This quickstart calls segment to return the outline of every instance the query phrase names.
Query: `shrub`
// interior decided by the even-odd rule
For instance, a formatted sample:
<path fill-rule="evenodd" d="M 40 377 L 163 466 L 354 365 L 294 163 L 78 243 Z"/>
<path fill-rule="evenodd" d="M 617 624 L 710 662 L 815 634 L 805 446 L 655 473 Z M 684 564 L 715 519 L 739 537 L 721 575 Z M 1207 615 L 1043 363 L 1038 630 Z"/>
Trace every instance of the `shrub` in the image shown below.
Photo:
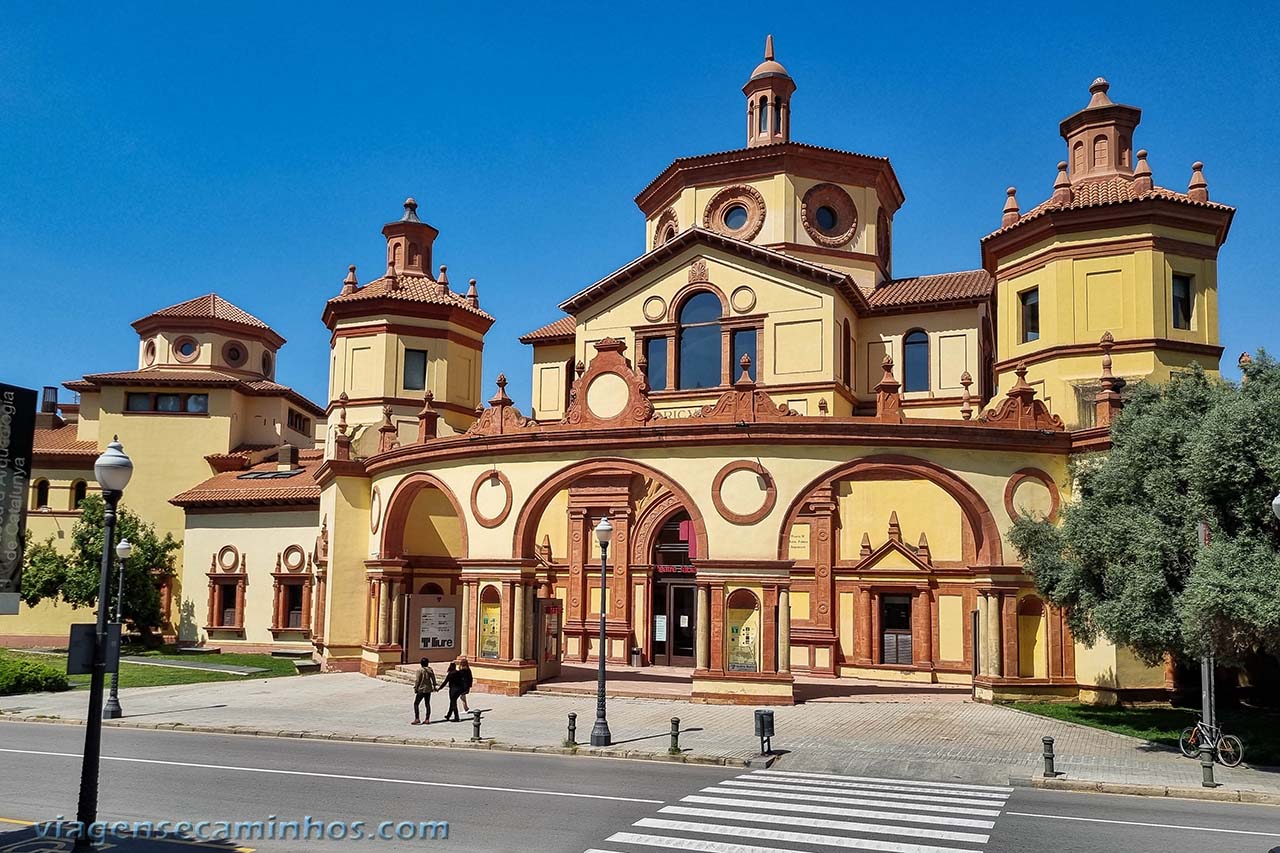
<path fill-rule="evenodd" d="M 70 686 L 66 675 L 60 669 L 38 662 L 0 657 L 0 695 L 13 695 L 47 691 L 52 692 L 69 690 Z"/>

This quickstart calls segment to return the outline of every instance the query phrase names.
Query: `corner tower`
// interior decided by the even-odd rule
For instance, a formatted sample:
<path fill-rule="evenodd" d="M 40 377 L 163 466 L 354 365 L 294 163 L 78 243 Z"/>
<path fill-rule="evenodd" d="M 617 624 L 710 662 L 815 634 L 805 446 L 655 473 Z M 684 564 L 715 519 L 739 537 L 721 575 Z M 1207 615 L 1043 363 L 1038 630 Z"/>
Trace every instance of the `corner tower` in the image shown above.
<path fill-rule="evenodd" d="M 1023 212 L 1014 187 L 1007 190 L 1000 228 L 982 239 L 983 266 L 997 279 L 995 380 L 999 389 L 1011 388 L 1018 364 L 1027 364 L 1027 381 L 1069 427 L 1092 427 L 1095 395 L 1100 391 L 1097 376 L 1098 342 L 1105 332 L 1114 336 L 1114 373 L 1125 379 L 1163 380 L 1194 362 L 1215 373 L 1220 359 L 1217 306 L 1217 256 L 1229 229 L 1235 209 L 1210 200 L 1201 162 L 1194 163 L 1185 193 L 1155 185 L 1147 150 L 1131 151 L 1142 110 L 1110 101 L 1108 81 L 1100 77 L 1091 83 L 1089 104 L 1059 124 L 1067 146 L 1048 199 Z"/>
<path fill-rule="evenodd" d="M 353 457 L 371 456 L 391 445 L 415 442 L 425 397 L 430 392 L 439 435 L 461 433 L 471 425 L 480 402 L 483 338 L 495 319 L 482 310 L 474 278 L 464 293 L 452 290 L 445 265 L 440 266 L 436 277 L 429 272 L 437 229 L 419 219 L 417 201 L 406 199 L 402 217 L 381 229 L 386 243 L 386 274 L 361 286 L 354 265 L 349 268 L 338 295 L 327 301 L 322 320 L 332 333 L 328 413 L 328 457 L 340 422 L 344 419 Z"/>
<path fill-rule="evenodd" d="M 795 83 L 782 65 L 775 60 L 772 34 L 766 37 L 764 59 L 755 69 L 742 90 L 746 97 L 747 119 L 747 146 L 751 147 L 790 141 L 790 99 L 796 88 Z"/>

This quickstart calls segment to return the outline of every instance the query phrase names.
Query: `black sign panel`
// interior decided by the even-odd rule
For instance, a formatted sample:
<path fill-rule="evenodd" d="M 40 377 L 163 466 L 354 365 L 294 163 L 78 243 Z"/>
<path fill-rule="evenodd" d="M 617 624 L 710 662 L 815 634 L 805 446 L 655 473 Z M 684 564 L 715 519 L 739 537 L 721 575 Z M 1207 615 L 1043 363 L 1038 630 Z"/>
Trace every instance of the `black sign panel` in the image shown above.
<path fill-rule="evenodd" d="M 20 587 L 27 505 L 30 486 L 37 395 L 35 391 L 0 383 L 0 613 L 15 612 L 5 606 L 15 604 Z"/>

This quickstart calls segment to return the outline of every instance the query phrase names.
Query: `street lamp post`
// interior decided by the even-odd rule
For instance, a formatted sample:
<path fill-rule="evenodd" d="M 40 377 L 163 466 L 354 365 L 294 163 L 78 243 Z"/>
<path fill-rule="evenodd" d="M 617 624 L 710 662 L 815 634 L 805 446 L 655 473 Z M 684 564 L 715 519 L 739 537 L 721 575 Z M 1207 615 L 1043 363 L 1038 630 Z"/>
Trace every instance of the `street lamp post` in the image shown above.
<path fill-rule="evenodd" d="M 96 822 L 101 741 L 103 694 L 106 664 L 106 641 L 112 547 L 118 502 L 132 475 L 133 465 L 116 436 L 94 463 L 95 478 L 102 489 L 105 503 L 104 516 L 104 538 L 97 611 L 94 658 L 90 687 L 89 708 L 86 720 L 86 732 L 77 815 L 80 831 L 73 847 L 77 850 L 92 850 L 91 829 Z"/>
<path fill-rule="evenodd" d="M 132 546 L 128 539 L 122 539 L 115 548 L 117 559 L 117 572 L 118 584 L 114 619 L 116 623 L 120 624 L 123 632 L 123 594 L 126 563 L 132 552 Z M 118 699 L 119 665 L 112 671 L 109 694 L 103 714 L 105 719 L 116 719 L 122 717 L 122 708 Z"/>
<path fill-rule="evenodd" d="M 606 699 L 605 695 L 607 646 L 606 627 L 606 590 L 607 552 L 614 530 L 607 517 L 602 517 L 594 532 L 601 548 L 600 617 L 598 660 L 597 697 L 596 719 L 590 737 L 591 746 L 611 746 L 611 734 L 606 717 Z"/>

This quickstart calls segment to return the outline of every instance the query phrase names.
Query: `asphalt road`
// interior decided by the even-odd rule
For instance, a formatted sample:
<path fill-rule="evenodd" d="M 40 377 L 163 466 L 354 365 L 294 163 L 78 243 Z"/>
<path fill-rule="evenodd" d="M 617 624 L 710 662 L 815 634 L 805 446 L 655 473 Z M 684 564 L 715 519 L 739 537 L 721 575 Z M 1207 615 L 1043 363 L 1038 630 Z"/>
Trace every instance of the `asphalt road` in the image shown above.
<path fill-rule="evenodd" d="M 420 849 L 436 846 L 455 851 L 629 851 L 679 849 L 726 853 L 868 849 L 887 853 L 1091 851 L 1264 853 L 1280 845 L 1280 808 L 1187 801 L 791 773 L 783 759 L 769 772 L 633 761 L 301 740 L 109 729 L 105 730 L 99 817 L 107 820 L 360 821 L 372 832 L 380 821 L 448 821 L 448 840 L 379 841 L 371 849 Z M 0 723 L 0 820 L 41 821 L 74 816 L 84 729 L 72 726 Z M 254 840 L 240 844 L 259 851 L 339 850 L 370 841 L 315 840 Z M 0 822 L 0 853 L 12 842 L 2 831 L 17 824 Z"/>

